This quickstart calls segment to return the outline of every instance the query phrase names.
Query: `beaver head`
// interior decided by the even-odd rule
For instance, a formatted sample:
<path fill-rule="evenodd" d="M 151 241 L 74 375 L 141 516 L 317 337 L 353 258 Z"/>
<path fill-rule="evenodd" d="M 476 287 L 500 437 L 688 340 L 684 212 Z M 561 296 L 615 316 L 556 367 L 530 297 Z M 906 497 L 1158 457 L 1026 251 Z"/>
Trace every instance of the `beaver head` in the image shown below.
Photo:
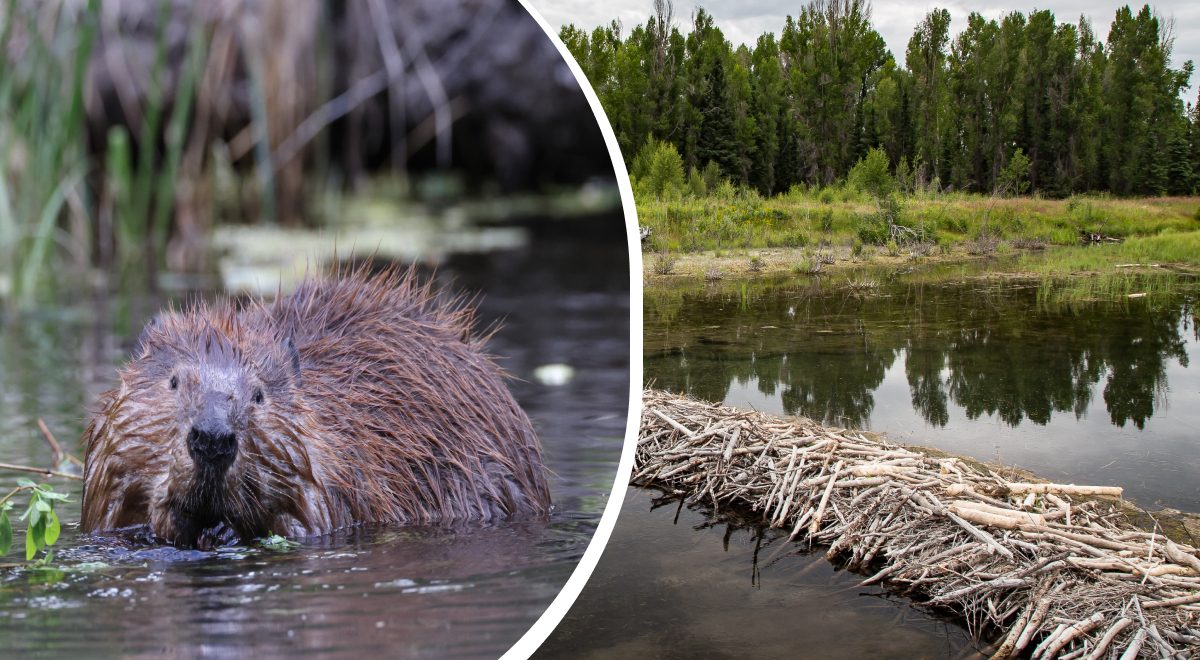
<path fill-rule="evenodd" d="M 83 521 L 84 531 L 98 531 L 148 523 L 157 537 L 177 545 L 202 547 L 274 533 L 293 534 L 319 526 L 308 519 L 306 502 L 322 496 L 299 425 L 304 424 L 305 411 L 297 390 L 301 383 L 301 356 L 290 337 L 278 337 L 265 317 L 199 308 L 185 313 L 164 313 L 143 330 L 132 360 L 120 375 L 120 386 L 102 397 L 102 407 L 88 430 Z"/>

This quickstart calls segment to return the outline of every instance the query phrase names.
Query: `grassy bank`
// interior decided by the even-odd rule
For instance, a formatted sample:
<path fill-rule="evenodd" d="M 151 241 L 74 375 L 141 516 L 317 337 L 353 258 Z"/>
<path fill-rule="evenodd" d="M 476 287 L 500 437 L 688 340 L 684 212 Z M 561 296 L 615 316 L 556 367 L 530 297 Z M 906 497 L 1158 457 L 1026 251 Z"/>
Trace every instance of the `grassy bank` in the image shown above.
<path fill-rule="evenodd" d="M 1120 199 L 1101 196 L 1077 196 L 1057 201 L 1032 197 L 1002 198 L 969 194 L 908 195 L 880 204 L 867 195 L 851 189 L 828 188 L 810 191 L 798 190 L 769 199 L 749 193 L 670 200 L 638 200 L 639 222 L 650 234 L 643 244 L 647 275 L 758 272 L 811 273 L 847 265 L 904 263 L 916 260 L 955 260 L 1048 250 L 1030 263 L 1030 270 L 1039 274 L 1102 270 L 1131 263 L 1200 267 L 1200 197 L 1175 197 Z M 1082 239 L 1089 234 L 1105 238 L 1104 245 L 1082 245 Z"/>

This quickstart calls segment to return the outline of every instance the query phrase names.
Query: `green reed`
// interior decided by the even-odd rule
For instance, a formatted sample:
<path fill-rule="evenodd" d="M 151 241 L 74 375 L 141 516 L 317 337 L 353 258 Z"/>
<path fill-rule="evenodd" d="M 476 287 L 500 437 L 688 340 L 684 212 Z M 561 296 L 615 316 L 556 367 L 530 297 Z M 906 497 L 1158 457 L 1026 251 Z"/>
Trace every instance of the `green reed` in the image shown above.
<path fill-rule="evenodd" d="M 103 163 L 91 162 L 86 146 L 84 95 L 84 77 L 99 21 L 99 0 L 93 0 L 76 14 L 61 5 L 53 17 L 16 0 L 5 0 L 0 31 L 0 298 L 21 307 L 53 297 L 70 275 L 79 275 L 92 265 L 94 240 L 117 245 L 117 259 L 123 271 L 153 274 L 165 248 L 175 196 L 174 191 L 198 83 L 206 55 L 205 40 L 195 30 L 167 113 L 169 98 L 163 82 L 167 66 L 165 28 L 171 3 L 162 1 L 150 84 L 143 102 L 143 119 L 135 156 L 131 137 L 124 127 L 115 128 L 106 136 L 108 151 Z M 108 231 L 98 222 L 99 202 L 90 197 L 86 175 L 103 166 L 103 181 L 114 219 Z M 163 134 L 162 149 L 156 135 Z"/>
<path fill-rule="evenodd" d="M 14 0 L 8 0 L 2 14 L 3 29 L 0 33 L 0 133 L 0 295 L 27 305 L 39 291 L 53 287 L 63 261 L 58 254 L 72 254 L 77 262 L 88 254 L 90 246 L 86 191 L 82 181 L 87 169 L 84 139 L 83 76 L 98 18 L 98 0 L 92 0 L 81 14 L 73 17 L 61 9 L 53 21 L 41 22 Z M 46 23 L 53 25 L 53 34 L 45 34 Z M 61 222 L 66 214 L 71 214 L 73 222 Z M 23 44 L 14 43 L 19 29 Z"/>

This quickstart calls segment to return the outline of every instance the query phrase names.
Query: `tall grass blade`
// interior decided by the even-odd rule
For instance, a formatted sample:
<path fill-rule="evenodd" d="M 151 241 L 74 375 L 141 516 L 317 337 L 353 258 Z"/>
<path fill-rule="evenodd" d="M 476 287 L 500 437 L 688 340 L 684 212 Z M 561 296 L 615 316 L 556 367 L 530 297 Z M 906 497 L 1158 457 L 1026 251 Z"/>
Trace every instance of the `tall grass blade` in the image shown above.
<path fill-rule="evenodd" d="M 54 234 L 59 216 L 64 206 L 68 190 L 82 178 L 82 171 L 77 171 L 60 180 L 43 209 L 33 235 L 33 243 L 22 269 L 19 287 L 21 302 L 27 304 L 31 302 L 41 277 L 43 265 Z"/>

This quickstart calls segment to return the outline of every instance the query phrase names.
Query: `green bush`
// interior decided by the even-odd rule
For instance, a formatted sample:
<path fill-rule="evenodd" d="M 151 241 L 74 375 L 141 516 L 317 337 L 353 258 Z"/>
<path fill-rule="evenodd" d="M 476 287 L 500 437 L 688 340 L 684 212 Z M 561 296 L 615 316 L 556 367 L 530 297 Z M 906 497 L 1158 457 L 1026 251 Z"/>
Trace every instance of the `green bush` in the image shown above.
<path fill-rule="evenodd" d="M 895 173 L 895 179 L 897 190 L 904 193 L 911 193 L 913 189 L 914 173 L 909 163 L 907 155 L 901 157 L 900 161 L 897 165 Z"/>
<path fill-rule="evenodd" d="M 713 196 L 722 200 L 731 200 L 736 196 L 737 191 L 734 185 L 728 180 L 722 179 L 713 190 Z"/>
<path fill-rule="evenodd" d="M 834 213 L 832 209 L 824 209 L 819 212 L 819 225 L 821 230 L 825 232 L 832 232 L 834 225 Z"/>
<path fill-rule="evenodd" d="M 963 234 L 968 232 L 969 224 L 966 216 L 959 214 L 955 215 L 943 214 L 937 219 L 936 225 L 938 229 L 948 232 Z"/>
<path fill-rule="evenodd" d="M 650 138 L 634 158 L 631 169 L 631 178 L 636 181 L 635 196 L 657 199 L 678 199 L 685 191 L 685 181 L 682 158 L 672 143 Z"/>
<path fill-rule="evenodd" d="M 809 199 L 809 192 L 807 187 L 802 183 L 791 184 L 788 190 L 783 196 L 788 202 L 802 202 Z"/>
<path fill-rule="evenodd" d="M 890 238 L 889 227 L 881 214 L 877 213 L 863 214 L 859 216 L 859 226 L 857 232 L 857 240 L 864 244 L 881 245 L 885 245 Z"/>
<path fill-rule="evenodd" d="M 888 155 L 879 147 L 872 149 L 854 165 L 849 174 L 848 181 L 852 187 L 868 194 L 877 199 L 881 199 L 886 197 L 896 190 L 896 183 L 889 171 Z"/>
<path fill-rule="evenodd" d="M 711 191 L 714 190 L 725 180 L 719 166 L 716 162 L 710 160 L 705 165 L 701 173 L 702 178 L 705 183 L 707 190 Z"/>
<path fill-rule="evenodd" d="M 1029 188 L 1028 176 L 1030 167 L 1030 161 L 1021 148 L 1017 148 L 1009 160 L 1009 161 L 1001 170 L 997 178 L 996 191 L 1002 195 L 1017 195 L 1024 194 Z"/>
<path fill-rule="evenodd" d="M 708 187 L 699 171 L 694 166 L 690 168 L 688 175 L 687 184 L 690 195 L 696 198 L 703 198 L 707 193 Z"/>

